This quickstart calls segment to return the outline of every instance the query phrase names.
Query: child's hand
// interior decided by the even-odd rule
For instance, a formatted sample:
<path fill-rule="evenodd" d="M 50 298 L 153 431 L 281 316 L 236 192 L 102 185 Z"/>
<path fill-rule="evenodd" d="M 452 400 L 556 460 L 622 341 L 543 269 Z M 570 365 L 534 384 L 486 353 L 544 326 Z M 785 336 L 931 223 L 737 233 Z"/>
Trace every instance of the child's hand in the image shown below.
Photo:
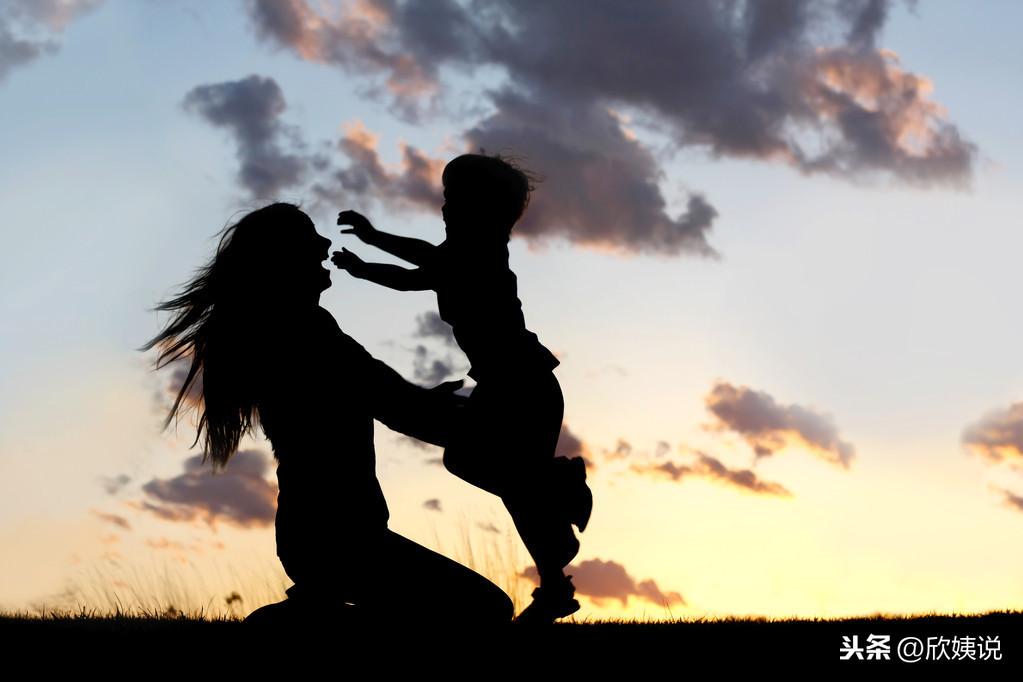
<path fill-rule="evenodd" d="M 347 270 L 351 274 L 355 275 L 358 269 L 365 264 L 356 254 L 342 247 L 342 251 L 334 251 L 331 260 L 338 269 Z"/>
<path fill-rule="evenodd" d="M 345 210 L 338 214 L 337 225 L 352 225 L 351 229 L 342 230 L 342 234 L 353 234 L 363 241 L 370 239 L 376 230 L 365 216 L 353 210 Z"/>

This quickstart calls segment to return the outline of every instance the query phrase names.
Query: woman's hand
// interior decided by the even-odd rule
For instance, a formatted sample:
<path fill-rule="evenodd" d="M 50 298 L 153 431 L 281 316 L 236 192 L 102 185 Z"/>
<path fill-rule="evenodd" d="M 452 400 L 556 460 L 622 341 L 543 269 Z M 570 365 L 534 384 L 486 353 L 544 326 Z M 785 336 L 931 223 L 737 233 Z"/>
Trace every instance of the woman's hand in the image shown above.
<path fill-rule="evenodd" d="M 368 243 L 376 233 L 377 231 L 366 217 L 356 211 L 350 210 L 345 210 L 338 214 L 337 225 L 350 225 L 351 229 L 345 229 L 341 230 L 342 234 L 353 234 L 361 240 Z"/>
<path fill-rule="evenodd" d="M 435 393 L 441 394 L 448 393 L 453 394 L 464 386 L 464 380 L 456 380 L 454 381 L 444 382 L 428 390 Z"/>
<path fill-rule="evenodd" d="M 450 401 L 454 406 L 459 407 L 468 403 L 468 398 L 459 394 L 455 393 L 464 386 L 464 380 L 450 381 L 444 382 L 432 388 L 427 390 L 432 396 L 436 396 L 444 400 Z"/>
<path fill-rule="evenodd" d="M 354 276 L 358 276 L 358 270 L 366 264 L 354 253 L 343 247 L 342 250 L 333 252 L 331 260 L 338 269 L 346 270 Z"/>

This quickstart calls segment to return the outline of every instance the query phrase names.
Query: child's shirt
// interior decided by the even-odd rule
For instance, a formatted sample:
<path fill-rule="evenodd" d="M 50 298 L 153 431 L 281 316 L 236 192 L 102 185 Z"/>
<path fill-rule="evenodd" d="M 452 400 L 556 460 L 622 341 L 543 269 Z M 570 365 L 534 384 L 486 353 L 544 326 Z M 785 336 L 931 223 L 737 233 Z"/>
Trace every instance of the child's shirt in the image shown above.
<path fill-rule="evenodd" d="M 438 312 L 442 320 L 451 325 L 455 339 L 471 363 L 468 375 L 478 382 L 482 377 L 507 376 L 522 372 L 549 372 L 561 363 L 539 340 L 536 334 L 526 329 L 521 302 L 517 295 L 517 279 L 509 267 L 508 245 L 495 245 L 490 253 L 471 252 L 463 257 L 446 241 L 438 246 L 434 260 L 423 268 L 430 272 L 431 286 L 437 293 Z"/>

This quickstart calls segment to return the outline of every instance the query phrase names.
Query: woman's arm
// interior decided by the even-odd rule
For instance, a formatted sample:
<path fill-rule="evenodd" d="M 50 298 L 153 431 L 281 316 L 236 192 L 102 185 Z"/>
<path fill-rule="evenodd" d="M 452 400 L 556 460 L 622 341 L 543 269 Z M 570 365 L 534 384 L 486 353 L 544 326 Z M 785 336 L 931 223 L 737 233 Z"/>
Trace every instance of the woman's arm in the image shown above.
<path fill-rule="evenodd" d="M 337 225 L 352 225 L 351 229 L 341 231 L 345 234 L 353 234 L 365 243 L 374 246 L 408 262 L 420 266 L 429 264 L 435 256 L 436 246 L 423 240 L 390 234 L 376 229 L 367 218 L 356 212 L 351 210 L 339 212 Z"/>
<path fill-rule="evenodd" d="M 447 382 L 428 390 L 409 382 L 393 369 L 381 361 L 373 358 L 368 368 L 369 378 L 367 384 L 368 402 L 373 417 L 392 430 L 440 447 L 447 446 L 467 399 L 453 392 L 461 387 L 461 382 Z"/>
<path fill-rule="evenodd" d="M 350 387 L 357 387 L 362 393 L 359 403 L 375 418 L 393 430 L 441 447 L 446 446 L 466 399 L 453 393 L 460 387 L 462 382 L 447 382 L 429 390 L 406 381 L 398 372 L 374 357 L 361 345 L 341 330 L 332 316 L 321 307 L 320 312 L 326 332 L 333 337 L 332 362 L 338 369 L 337 381 Z"/>
<path fill-rule="evenodd" d="M 334 252 L 331 261 L 340 269 L 346 270 L 353 276 L 360 279 L 365 279 L 389 288 L 401 291 L 419 291 L 432 289 L 432 279 L 424 268 L 408 269 L 396 265 L 373 263 L 367 263 L 351 252 L 343 248 L 341 252 Z"/>

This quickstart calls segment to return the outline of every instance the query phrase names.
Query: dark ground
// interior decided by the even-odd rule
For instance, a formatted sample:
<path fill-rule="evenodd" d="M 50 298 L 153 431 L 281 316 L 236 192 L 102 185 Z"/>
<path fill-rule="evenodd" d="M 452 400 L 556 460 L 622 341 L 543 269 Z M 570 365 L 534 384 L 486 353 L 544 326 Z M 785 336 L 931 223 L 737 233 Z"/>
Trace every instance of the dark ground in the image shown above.
<path fill-rule="evenodd" d="M 560 668 L 593 668 L 649 666 L 653 670 L 691 671 L 695 665 L 717 671 L 736 668 L 762 671 L 797 668 L 824 670 L 846 669 L 859 676 L 880 668 L 922 668 L 949 667 L 960 673 L 1005 673 L 1023 670 L 1023 612 L 999 612 L 973 616 L 878 617 L 843 620 L 804 620 L 776 621 L 745 619 L 707 621 L 562 623 L 538 629 L 512 625 L 497 629 L 465 624 L 445 628 L 435 620 L 418 620 L 405 616 L 380 624 L 335 620 L 313 632 L 292 627 L 280 632 L 257 632 L 237 621 L 215 621 L 184 618 L 86 617 L 29 618 L 0 616 L 0 647 L 8 661 L 20 654 L 38 659 L 37 651 L 46 650 L 50 660 L 75 650 L 100 656 L 144 655 L 149 660 L 166 660 L 168 655 L 189 657 L 205 652 L 225 662 L 273 651 L 273 664 L 281 664 L 286 652 L 302 652 L 302 658 L 341 661 L 372 657 L 381 666 L 405 665 L 414 660 L 445 668 L 455 665 L 474 677 L 487 677 L 487 668 L 530 677 L 542 672 L 534 667 L 540 659 Z M 866 650 L 868 635 L 890 635 L 889 660 L 869 659 Z M 920 662 L 900 661 L 899 642 L 912 636 L 921 641 Z M 841 661 L 843 638 L 856 635 L 864 657 Z M 973 644 L 973 661 L 965 653 L 969 649 L 953 648 L 953 639 L 962 644 L 968 636 Z M 997 646 L 984 651 L 986 638 L 997 638 Z M 390 652 L 382 659 L 376 652 L 382 649 Z M 901 658 L 912 657 L 907 649 Z"/>

